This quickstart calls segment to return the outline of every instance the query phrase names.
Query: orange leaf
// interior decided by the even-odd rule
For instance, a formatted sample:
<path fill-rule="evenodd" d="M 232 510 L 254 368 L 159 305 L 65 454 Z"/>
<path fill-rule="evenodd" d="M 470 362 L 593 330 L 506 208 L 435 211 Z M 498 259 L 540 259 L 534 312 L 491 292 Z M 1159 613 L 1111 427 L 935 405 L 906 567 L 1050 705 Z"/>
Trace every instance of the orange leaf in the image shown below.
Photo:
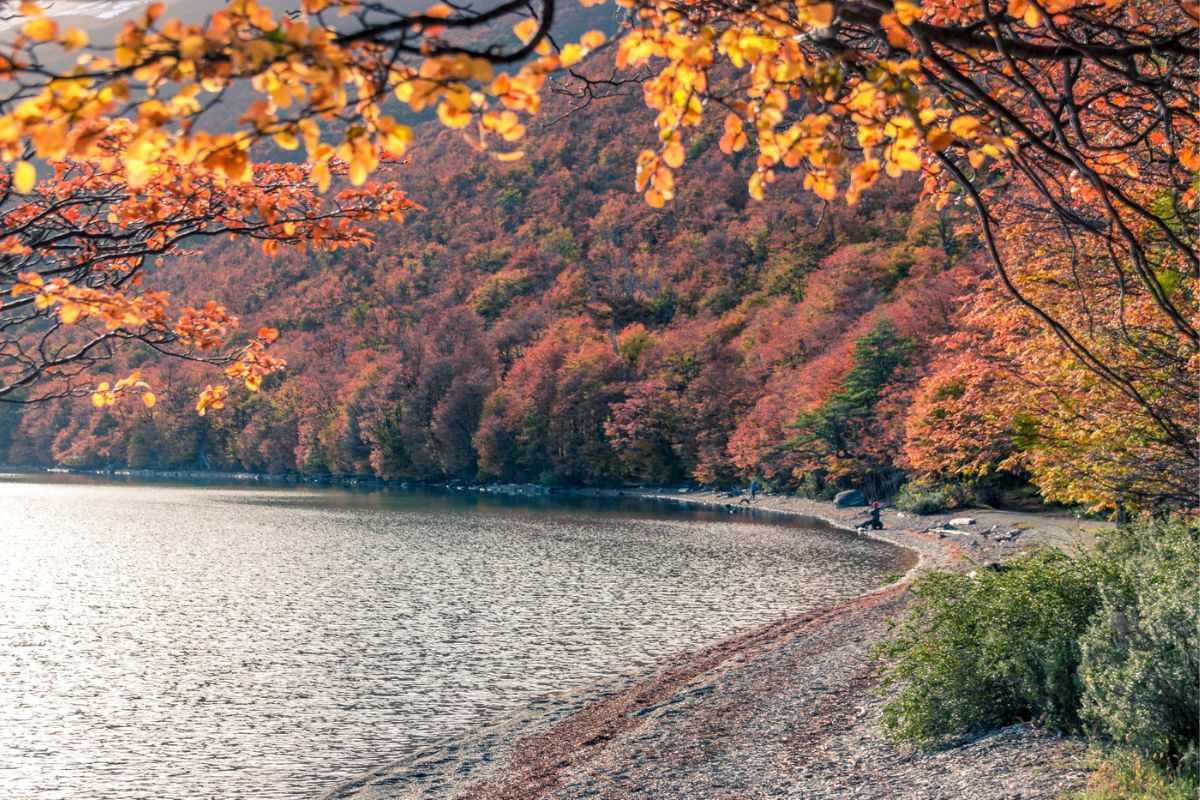
<path fill-rule="evenodd" d="M 940 152 L 948 147 L 954 141 L 954 136 L 950 131 L 940 128 L 930 129 L 927 135 L 927 140 L 931 148 L 936 152 Z"/>
<path fill-rule="evenodd" d="M 669 143 L 663 151 L 663 159 L 666 164 L 672 168 L 679 168 L 684 163 L 685 157 L 685 151 L 681 142 L 676 140 Z"/>
<path fill-rule="evenodd" d="M 807 13 L 809 21 L 818 27 L 827 28 L 832 24 L 835 9 L 833 4 L 828 2 L 823 2 L 807 6 Z"/>
<path fill-rule="evenodd" d="M 580 39 L 580 44 L 584 47 L 590 50 L 600 46 L 604 43 L 606 37 L 601 31 L 595 30 L 591 30 L 584 34 Z"/>
<path fill-rule="evenodd" d="M 513 31 L 522 42 L 526 44 L 532 40 L 536 34 L 539 28 L 539 23 L 537 19 L 529 18 L 519 22 L 513 26 Z"/>

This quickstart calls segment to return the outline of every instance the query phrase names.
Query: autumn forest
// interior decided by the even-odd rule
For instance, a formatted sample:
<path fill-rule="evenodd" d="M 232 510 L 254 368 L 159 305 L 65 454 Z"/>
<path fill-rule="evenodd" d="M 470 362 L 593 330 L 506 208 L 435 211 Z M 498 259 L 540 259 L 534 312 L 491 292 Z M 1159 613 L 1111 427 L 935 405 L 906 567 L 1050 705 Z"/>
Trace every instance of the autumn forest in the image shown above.
<path fill-rule="evenodd" d="M 206 36 L 152 10 L 121 32 L 115 61 L 94 66 L 86 83 L 68 83 L 13 57 L 8 69 L 29 78 L 0 128 L 13 168 L 5 222 L 5 349 L 0 350 L 0 461 L 11 465 L 193 469 L 596 485 L 760 482 L 822 498 L 852 486 L 884 498 L 902 489 L 950 487 L 966 500 L 1017 490 L 1092 511 L 1189 508 L 1196 483 L 1195 93 L 1181 82 L 1196 63 L 1181 47 L 1192 5 L 1125 3 L 1136 34 L 1169 55 L 1156 67 L 1101 41 L 1060 62 L 1052 42 L 1095 24 L 1084 6 L 1012 1 L 998 30 L 1012 45 L 979 52 L 968 5 L 900 2 L 887 14 L 828 3 L 798 4 L 789 23 L 700 3 L 690 21 L 649 2 L 633 24 L 607 6 L 559 8 L 560 39 L 547 38 L 548 16 L 512 14 L 517 51 L 501 57 L 481 43 L 496 32 L 490 19 L 433 31 L 450 6 L 408 18 L 379 4 L 309 2 L 312 24 L 234 2 Z M 33 8 L 17 45 L 73 51 L 84 43 Z M 864 55 L 848 60 L 812 37 L 820 59 L 784 36 L 787 28 L 844 33 Z M 362 31 L 327 43 L 315 22 L 342 5 Z M 133 116 L 103 131 L 93 125 L 131 92 L 150 92 Z M 421 67 L 379 66 L 386 48 L 428 55 Z M 970 61 L 978 84 L 962 80 L 957 59 Z M 89 325 L 99 334 L 85 345 L 73 337 Z M 1130 83 L 1115 64 L 1148 76 Z M 223 103 L 202 105 L 202 85 Z"/>

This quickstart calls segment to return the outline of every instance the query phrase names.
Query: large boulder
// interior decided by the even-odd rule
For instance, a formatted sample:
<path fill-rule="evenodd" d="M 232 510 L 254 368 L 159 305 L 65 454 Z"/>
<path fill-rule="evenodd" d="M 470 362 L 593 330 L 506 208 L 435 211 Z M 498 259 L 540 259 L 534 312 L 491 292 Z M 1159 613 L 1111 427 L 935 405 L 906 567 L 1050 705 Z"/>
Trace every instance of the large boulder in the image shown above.
<path fill-rule="evenodd" d="M 847 507 L 862 506 L 866 504 L 866 500 L 860 491 L 855 489 L 838 492 L 834 499 L 835 505 L 839 507 Z"/>

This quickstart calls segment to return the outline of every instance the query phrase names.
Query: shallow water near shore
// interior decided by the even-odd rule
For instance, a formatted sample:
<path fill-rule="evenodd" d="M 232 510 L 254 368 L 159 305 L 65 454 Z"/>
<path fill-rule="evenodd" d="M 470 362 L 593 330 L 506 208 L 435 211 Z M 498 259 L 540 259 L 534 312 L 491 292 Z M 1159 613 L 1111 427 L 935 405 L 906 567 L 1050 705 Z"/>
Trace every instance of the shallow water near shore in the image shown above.
<path fill-rule="evenodd" d="M 908 565 L 906 552 L 809 522 L 739 515 L 639 501 L 501 497 L 415 492 L 359 492 L 331 489 L 127 483 L 0 475 L 0 798 L 296 798 L 317 796 L 350 777 L 553 696 L 650 669 L 657 661 L 792 613 L 830 604 L 868 590 Z"/>

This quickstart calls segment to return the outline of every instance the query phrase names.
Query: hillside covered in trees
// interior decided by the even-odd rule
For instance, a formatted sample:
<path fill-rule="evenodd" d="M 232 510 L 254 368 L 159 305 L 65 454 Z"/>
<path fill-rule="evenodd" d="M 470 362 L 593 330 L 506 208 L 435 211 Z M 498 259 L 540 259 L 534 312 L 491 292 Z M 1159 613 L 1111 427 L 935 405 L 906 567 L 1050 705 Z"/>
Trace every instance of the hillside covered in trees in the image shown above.
<path fill-rule="evenodd" d="M 384 232 L 374 250 L 270 257 L 247 243 L 216 244 L 193 256 L 201 286 L 188 286 L 186 265 L 170 276 L 184 293 L 216 292 L 248 323 L 279 328 L 288 369 L 223 413 L 198 417 L 190 401 L 207 375 L 174 363 L 154 365 L 164 398 L 155 408 L 121 407 L 100 415 L 84 400 L 47 409 L 8 407 L 0 445 L 9 464 L 234 469 L 282 472 L 374 474 L 386 478 L 494 478 L 587 483 L 733 480 L 754 473 L 791 484 L 806 475 L 896 483 L 912 391 L 953 323 L 957 298 L 979 283 L 967 239 L 917 209 L 914 187 L 874 193 L 855 210 L 825 205 L 805 192 L 784 187 L 767 203 L 749 205 L 742 174 L 708 140 L 695 150 L 706 179 L 689 184 L 672 214 L 648 209 L 627 184 L 636 149 L 623 129 L 630 101 L 610 100 L 601 114 L 567 117 L 547 132 L 529 161 L 509 166 L 467 156 L 448 132 L 418 153 L 400 178 L 411 195 L 431 208 Z"/>
<path fill-rule="evenodd" d="M 539 481 L 557 484 L 734 483 L 755 476 L 776 486 L 826 496 L 851 485 L 881 497 L 910 481 L 960 484 L 982 493 L 1032 480 L 1048 499 L 1111 508 L 1139 495 L 1189 497 L 1188 466 L 1175 473 L 1142 463 L 1137 426 L 1123 426 L 1108 394 L 1091 406 L 1062 402 L 1060 367 L 1042 360 L 1048 335 L 996 285 L 966 210 L 920 202 L 917 181 L 890 181 L 866 192 L 856 206 L 824 201 L 805 189 L 799 173 L 781 173 L 761 203 L 746 196 L 754 158 L 720 152 L 718 125 L 703 129 L 687 147 L 688 174 L 667 209 L 649 208 L 631 184 L 640 143 L 653 136 L 636 87 L 571 114 L 579 99 L 552 90 L 524 159 L 506 164 L 468 150 L 456 134 L 427 122 L 396 180 L 423 209 L 401 224 L 378 225 L 375 246 L 310 253 L 278 250 L 244 239 L 203 243 L 152 279 L 186 301 L 218 297 L 247 329 L 278 329 L 287 369 L 267 376 L 261 392 L 218 397 L 217 412 L 197 416 L 194 398 L 213 380 L 212 373 L 184 362 L 134 355 L 104 365 L 112 379 L 136 369 L 151 378 L 160 399 L 152 408 L 126 403 L 95 412 L 84 397 L 51 405 L 0 406 L 0 461 L 11 465 L 236 470 L 282 473 L 374 475 L 386 479 Z M 1097 389 L 1089 374 L 1069 369 L 1080 398 Z"/>
<path fill-rule="evenodd" d="M 639 99 L 622 96 L 548 125 L 526 160 L 508 165 L 468 153 L 450 132 L 434 132 L 398 176 L 407 194 L 428 209 L 381 231 L 373 249 L 271 256 L 247 242 L 209 244 L 160 278 L 185 297 L 219 296 L 247 327 L 277 327 L 287 371 L 269 377 L 262 393 L 239 398 L 221 413 L 197 416 L 190 400 L 211 376 L 177 363 L 147 363 L 161 397 L 155 408 L 121 407 L 95 414 L 86 401 L 1 410 L 0 458 L 9 464 L 232 469 L 280 472 L 375 474 L 383 478 L 540 480 L 558 483 L 729 482 L 754 474 L 785 484 L 865 483 L 878 489 L 895 488 L 911 442 L 906 430 L 913 394 L 959 315 L 961 297 L 982 285 L 971 237 L 918 206 L 916 186 L 908 184 L 870 193 L 857 208 L 825 203 L 784 178 L 767 203 L 749 201 L 742 165 L 721 155 L 711 132 L 691 146 L 695 174 L 669 211 L 648 209 L 629 184 L 638 139 L 627 131 Z"/>

